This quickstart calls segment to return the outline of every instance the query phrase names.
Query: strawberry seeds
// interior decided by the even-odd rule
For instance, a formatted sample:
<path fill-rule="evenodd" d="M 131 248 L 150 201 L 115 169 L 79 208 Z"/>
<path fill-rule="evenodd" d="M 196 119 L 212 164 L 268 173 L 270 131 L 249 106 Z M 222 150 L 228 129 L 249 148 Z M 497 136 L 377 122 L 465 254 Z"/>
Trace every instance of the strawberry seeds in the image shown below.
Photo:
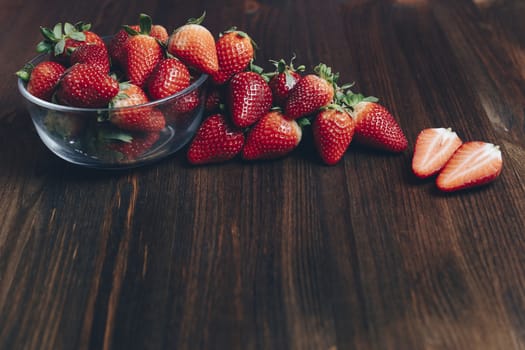
<path fill-rule="evenodd" d="M 248 34 L 233 27 L 219 34 L 218 39 L 203 25 L 204 15 L 191 20 L 169 33 L 163 25 L 153 24 L 149 16 L 141 13 L 137 24 L 123 26 L 107 44 L 85 23 L 57 25 L 52 29 L 40 28 L 45 39 L 37 45 L 37 52 L 49 52 L 49 59 L 34 66 L 27 65 L 16 74 L 27 83 L 27 91 L 39 99 L 74 107 L 116 109 L 96 122 L 109 124 L 113 129 L 95 139 L 107 141 L 106 150 L 120 154 L 120 159 L 128 161 L 139 157 L 154 146 L 160 131 L 173 121 L 171 114 L 190 113 L 200 105 L 198 92 L 189 93 L 168 110 L 140 105 L 171 96 L 185 89 L 202 74 L 210 75 L 205 104 L 205 117 L 189 145 L 186 154 L 189 164 L 203 164 L 224 162 L 238 157 L 248 161 L 283 157 L 295 150 L 303 139 L 305 128 L 309 127 L 320 161 L 328 165 L 339 163 L 353 143 L 382 152 L 400 153 L 408 149 L 408 141 L 396 118 L 374 97 L 368 97 L 350 90 L 353 84 L 339 85 L 339 74 L 321 62 L 309 73 L 304 66 L 293 67 L 294 56 L 290 62 L 270 60 L 275 66 L 275 72 L 265 72 L 254 64 L 256 45 Z M 449 129 L 431 128 L 421 131 L 415 146 L 412 168 L 416 177 L 425 178 L 437 175 L 437 188 L 448 192 L 489 183 L 500 175 L 502 162 L 499 148 L 487 142 L 463 142 Z M 63 134 L 76 134 L 84 127 L 85 121 L 80 123 L 51 120 L 49 124 L 70 127 Z"/>

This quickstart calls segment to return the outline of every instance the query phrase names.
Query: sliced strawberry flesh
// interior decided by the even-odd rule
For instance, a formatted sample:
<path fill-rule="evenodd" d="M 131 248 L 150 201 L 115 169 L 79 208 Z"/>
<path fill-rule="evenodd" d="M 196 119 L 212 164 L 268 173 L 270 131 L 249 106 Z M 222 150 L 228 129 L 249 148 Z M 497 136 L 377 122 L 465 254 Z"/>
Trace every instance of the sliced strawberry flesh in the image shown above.
<path fill-rule="evenodd" d="M 441 170 L 446 163 L 458 148 L 461 146 L 462 142 L 458 135 L 449 128 L 430 128 L 422 130 L 417 138 L 412 163 L 412 168 L 415 175 L 421 178 L 429 177 Z"/>
<path fill-rule="evenodd" d="M 464 144 L 458 149 L 447 163 L 439 175 L 436 181 L 437 186 L 440 190 L 447 191 L 451 191 L 483 185 L 497 178 L 502 169 L 502 157 L 499 147 L 489 143 L 478 141 L 472 141 Z"/>

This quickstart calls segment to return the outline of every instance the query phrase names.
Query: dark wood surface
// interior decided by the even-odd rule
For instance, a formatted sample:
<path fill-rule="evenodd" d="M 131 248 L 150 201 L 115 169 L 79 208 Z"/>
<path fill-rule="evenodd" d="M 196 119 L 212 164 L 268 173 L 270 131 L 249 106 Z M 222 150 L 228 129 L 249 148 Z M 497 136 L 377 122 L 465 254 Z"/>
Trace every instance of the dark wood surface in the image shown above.
<path fill-rule="evenodd" d="M 16 1 L 0 0 L 1 33 L 0 136 L 0 349 L 525 349 L 525 21 L 524 1 L 444 0 L 206 1 Z M 311 67 L 322 61 L 341 73 L 342 81 L 355 81 L 357 90 L 377 96 L 396 115 L 410 142 L 409 150 L 397 156 L 352 147 L 339 164 L 330 168 L 319 163 L 308 131 L 300 148 L 290 156 L 276 161 L 245 163 L 237 160 L 223 165 L 190 167 L 182 153 L 150 166 L 123 172 L 92 171 L 70 165 L 54 156 L 39 140 L 16 87 L 15 71 L 34 55 L 34 45 L 40 40 L 39 25 L 50 26 L 59 21 L 90 21 L 98 33 L 112 33 L 144 11 L 171 30 L 207 9 L 206 24 L 213 34 L 234 25 L 248 32 L 260 46 L 256 62 L 268 68 L 267 60 L 297 54 L 297 61 Z M 415 139 L 421 128 L 451 126 L 465 140 L 483 140 L 501 145 L 505 165 L 500 179 L 486 188 L 448 195 L 437 192 L 432 181 L 419 181 L 411 174 L 410 163 Z"/>

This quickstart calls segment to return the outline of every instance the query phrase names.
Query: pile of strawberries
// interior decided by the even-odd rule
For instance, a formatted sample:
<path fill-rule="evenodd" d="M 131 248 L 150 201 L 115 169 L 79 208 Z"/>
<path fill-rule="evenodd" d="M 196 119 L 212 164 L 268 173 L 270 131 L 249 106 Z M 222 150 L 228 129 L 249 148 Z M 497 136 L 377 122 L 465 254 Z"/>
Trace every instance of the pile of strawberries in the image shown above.
<path fill-rule="evenodd" d="M 149 16 L 141 14 L 137 25 L 124 26 L 106 43 L 84 23 L 57 25 L 52 29 L 40 28 L 45 39 L 37 45 L 38 52 L 50 52 L 50 59 L 35 66 L 27 66 L 16 74 L 27 82 L 27 90 L 36 97 L 56 103 L 75 107 L 98 108 L 136 106 L 170 96 L 185 89 L 203 73 L 209 76 L 204 118 L 187 150 L 187 159 L 192 164 L 203 164 L 223 162 L 239 157 L 245 160 L 273 159 L 285 156 L 297 148 L 302 139 L 304 128 L 310 129 L 319 158 L 327 165 L 338 164 L 352 142 L 387 152 L 402 152 L 408 148 L 407 138 L 392 114 L 373 97 L 367 97 L 351 90 L 353 84 L 339 84 L 339 75 L 322 62 L 307 74 L 304 66 L 294 67 L 294 57 L 288 63 L 283 60 L 272 61 L 276 71 L 266 72 L 254 63 L 256 45 L 247 33 L 232 28 L 221 33 L 217 39 L 202 23 L 205 15 L 189 21 L 169 34 L 165 27 L 153 23 Z M 158 133 L 171 123 L 163 112 L 155 108 L 137 108 L 111 113 L 97 122 L 107 123 L 126 134 L 112 132 L 105 134 L 116 141 L 106 148 L 119 152 L 126 161 L 136 159 L 153 147 L 159 138 Z M 435 146 L 436 133 L 428 133 L 425 142 L 422 135 L 417 145 L 413 163 L 414 174 L 424 177 L 433 176 L 444 167 L 437 181 L 439 188 L 446 191 L 462 188 L 452 168 L 457 166 L 451 157 L 458 148 Z M 183 98 L 170 112 L 190 112 L 200 104 L 198 91 Z M 68 135 L 81 128 L 75 123 L 55 122 L 69 128 Z M 488 182 L 500 174 L 495 172 L 491 176 L 464 187 Z M 473 145 L 463 147 L 472 154 Z M 439 163 L 434 159 L 437 153 L 440 159 Z M 424 167 L 433 167 L 432 172 Z"/>

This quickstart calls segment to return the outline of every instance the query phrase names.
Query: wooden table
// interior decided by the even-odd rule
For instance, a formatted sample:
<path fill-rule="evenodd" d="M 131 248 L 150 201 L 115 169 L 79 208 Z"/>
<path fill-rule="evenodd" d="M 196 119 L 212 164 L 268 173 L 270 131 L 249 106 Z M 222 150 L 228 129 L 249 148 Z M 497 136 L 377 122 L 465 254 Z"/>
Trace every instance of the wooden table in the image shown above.
<path fill-rule="evenodd" d="M 58 0 L 20 2 L 0 0 L 1 40 L 2 44 L 0 98 L 0 349 L 498 349 L 525 349 L 525 33 L 523 1 L 455 0 L 223 1 L 99 1 L 81 2 Z M 142 11 L 171 30 L 207 10 L 206 26 L 215 34 L 234 25 L 248 32 L 260 46 L 256 62 L 270 69 L 268 60 L 297 54 L 297 62 L 312 67 L 321 61 L 339 71 L 343 82 L 355 81 L 357 90 L 379 97 L 398 119 L 409 140 L 409 149 L 398 156 L 351 147 L 342 162 L 332 167 L 322 165 L 315 153 L 310 131 L 306 131 L 303 143 L 292 155 L 276 161 L 256 162 L 233 161 L 222 165 L 191 167 L 182 153 L 151 166 L 123 172 L 85 170 L 62 161 L 45 148 L 37 136 L 16 87 L 15 71 L 34 55 L 34 45 L 40 40 L 39 25 L 51 26 L 60 21 L 88 21 L 98 33 L 114 33 L 122 23 L 132 23 Z M 505 167 L 498 181 L 482 189 L 447 195 L 438 192 L 432 180 L 420 182 L 411 174 L 410 163 L 416 137 L 421 128 L 451 126 L 464 140 L 483 140 L 501 145 Z"/>

